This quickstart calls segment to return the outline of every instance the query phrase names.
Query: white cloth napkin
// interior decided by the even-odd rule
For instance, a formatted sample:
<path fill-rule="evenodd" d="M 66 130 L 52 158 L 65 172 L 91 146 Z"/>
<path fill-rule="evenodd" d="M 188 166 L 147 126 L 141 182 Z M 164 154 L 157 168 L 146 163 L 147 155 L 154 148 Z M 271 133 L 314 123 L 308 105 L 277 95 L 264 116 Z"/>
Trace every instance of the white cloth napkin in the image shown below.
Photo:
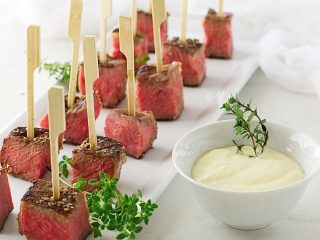
<path fill-rule="evenodd" d="M 319 14 L 320 10 L 320 3 L 317 1 L 306 0 L 302 1 L 296 1 L 286 0 L 278 1 L 268 0 L 273 6 L 277 6 L 274 13 L 270 12 L 266 9 L 267 14 L 264 18 L 266 21 L 261 25 L 266 33 L 262 38 L 260 44 L 260 53 L 259 62 L 260 66 L 269 78 L 287 89 L 299 92 L 316 94 L 317 92 L 320 97 L 320 18 Z M 260 9 L 258 21 L 262 22 L 261 18 L 263 14 Z"/>

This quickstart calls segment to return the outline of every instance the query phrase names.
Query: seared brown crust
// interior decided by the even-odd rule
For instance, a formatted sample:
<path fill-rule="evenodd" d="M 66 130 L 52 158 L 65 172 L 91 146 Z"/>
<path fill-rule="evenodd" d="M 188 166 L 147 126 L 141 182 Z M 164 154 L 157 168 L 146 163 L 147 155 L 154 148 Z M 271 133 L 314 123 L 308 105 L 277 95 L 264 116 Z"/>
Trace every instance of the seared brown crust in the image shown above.
<path fill-rule="evenodd" d="M 134 36 L 135 40 L 145 39 L 144 38 L 146 37 L 141 33 L 136 33 L 135 38 Z M 115 34 L 119 34 L 119 28 L 117 28 L 113 30 L 114 35 Z"/>
<path fill-rule="evenodd" d="M 141 9 L 138 9 L 137 12 L 139 14 L 144 14 L 148 16 L 152 16 L 152 12 L 148 11 L 145 11 Z M 171 16 L 170 15 L 167 11 L 167 17 Z"/>
<path fill-rule="evenodd" d="M 119 28 L 115 28 L 113 31 L 113 33 L 119 33 Z"/>
<path fill-rule="evenodd" d="M 156 122 L 154 117 L 152 111 L 144 111 L 140 112 L 136 112 L 135 118 L 139 121 L 152 121 L 152 125 L 156 128 L 157 128 L 157 122 Z M 120 114 L 128 116 L 128 109 L 113 109 L 112 111 L 116 112 Z"/>
<path fill-rule="evenodd" d="M 30 187 L 23 197 L 21 201 L 38 207 L 50 209 L 60 214 L 67 215 L 71 213 L 75 207 L 76 203 L 85 197 L 85 195 L 79 191 L 70 187 L 61 188 L 60 193 L 60 197 L 58 201 L 54 201 L 52 195 L 52 186 L 51 182 L 40 179 L 34 182 L 33 186 Z"/>
<path fill-rule="evenodd" d="M 171 64 L 167 65 L 164 66 L 164 68 L 163 72 L 157 73 L 157 69 L 156 65 L 145 65 L 139 68 L 139 70 L 137 74 L 138 75 L 137 80 L 140 81 L 169 81 L 170 79 L 170 75 L 169 73 L 176 70 L 176 68 L 179 68 L 181 71 L 181 63 L 177 62 L 172 62 Z"/>
<path fill-rule="evenodd" d="M 97 156 L 109 156 L 114 157 L 118 159 L 123 155 L 125 151 L 123 145 L 120 143 L 116 141 L 106 137 L 98 136 L 97 139 L 97 148 L 93 150 L 90 146 L 89 139 L 86 139 L 82 144 L 78 146 L 73 150 L 73 154 L 75 154 L 81 152 L 85 152 L 85 153 Z"/>
<path fill-rule="evenodd" d="M 68 95 L 65 95 L 65 110 L 66 112 L 70 110 L 74 110 L 76 111 L 82 108 L 83 105 L 86 105 L 86 96 L 75 96 L 75 98 L 73 106 L 70 109 L 68 106 Z"/>
<path fill-rule="evenodd" d="M 139 14 L 144 14 L 150 16 L 152 16 L 152 12 L 148 11 L 145 11 L 141 9 L 138 9 L 137 12 Z"/>
<path fill-rule="evenodd" d="M 219 21 L 224 22 L 230 22 L 232 18 L 233 14 L 231 13 L 225 12 L 223 13 L 223 17 L 218 16 L 217 12 L 213 9 L 211 7 L 208 11 L 208 13 L 205 18 L 206 18 L 205 20 Z"/>
<path fill-rule="evenodd" d="M 13 137 L 17 137 L 25 139 L 27 141 L 36 141 L 42 143 L 51 141 L 49 139 L 49 132 L 47 129 L 39 128 L 34 128 L 34 139 L 27 138 L 27 128 L 25 127 L 18 127 L 11 131 L 11 132 L 8 137 L 9 138 Z"/>
<path fill-rule="evenodd" d="M 107 55 L 107 61 L 104 63 L 102 63 L 101 64 L 99 56 L 100 54 L 99 52 L 97 53 L 98 59 L 98 63 L 99 67 L 103 67 L 112 68 L 118 65 L 126 64 L 126 61 L 122 59 L 118 59 L 113 57 L 109 55 Z M 79 65 L 83 65 L 85 63 L 81 62 L 80 63 Z"/>
<path fill-rule="evenodd" d="M 197 52 L 203 45 L 198 39 L 186 39 L 186 41 L 181 41 L 180 38 L 176 37 L 175 37 L 171 40 L 169 40 L 163 44 L 166 46 L 172 46 L 177 47 L 183 51 L 189 53 L 193 54 Z"/>

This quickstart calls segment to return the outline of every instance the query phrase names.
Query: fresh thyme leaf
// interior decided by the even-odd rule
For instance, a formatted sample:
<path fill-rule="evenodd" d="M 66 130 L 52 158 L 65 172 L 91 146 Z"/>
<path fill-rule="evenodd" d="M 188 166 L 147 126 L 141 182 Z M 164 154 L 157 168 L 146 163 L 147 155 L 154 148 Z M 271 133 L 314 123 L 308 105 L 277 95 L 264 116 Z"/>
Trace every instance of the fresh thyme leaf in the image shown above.
<path fill-rule="evenodd" d="M 225 110 L 227 115 L 234 115 L 236 119 L 235 120 L 235 124 L 233 127 L 236 135 L 240 136 L 244 139 L 251 139 L 252 146 L 254 153 L 254 158 L 263 153 L 264 149 L 267 144 L 269 136 L 268 131 L 265 125 L 266 121 L 265 119 L 261 119 L 256 109 L 253 110 L 251 106 L 251 101 L 246 104 L 241 103 L 238 97 L 231 96 L 226 103 L 223 104 L 221 108 Z M 242 150 L 243 145 L 238 145 L 234 139 L 233 142 L 237 148 L 237 153 Z M 255 117 L 259 121 L 254 127 L 252 122 Z"/>
<path fill-rule="evenodd" d="M 145 54 L 145 55 L 138 56 L 134 61 L 135 61 L 135 64 L 139 66 L 145 64 L 149 59 L 150 61 L 150 59 L 149 55 Z"/>
<path fill-rule="evenodd" d="M 71 159 L 64 155 L 62 158 L 62 159 L 59 163 L 59 170 L 62 175 L 67 178 L 68 178 L 69 174 L 68 167 L 69 164 L 70 166 Z"/>
<path fill-rule="evenodd" d="M 43 63 L 39 69 L 40 73 L 43 69 L 44 70 L 48 72 L 50 77 L 54 77 L 56 80 L 64 85 L 68 85 L 70 77 L 71 67 L 71 66 L 69 62 L 61 63 L 57 62 L 49 63 Z"/>
<path fill-rule="evenodd" d="M 110 178 L 106 173 L 100 172 L 99 174 L 100 180 L 90 180 L 87 182 L 84 180 L 80 180 L 73 185 L 78 190 L 83 191 L 85 185 L 87 184 L 100 187 L 91 193 L 86 191 L 87 202 L 91 220 L 91 224 L 93 228 L 94 238 L 101 237 L 102 235 L 102 231 L 106 229 L 119 232 L 116 239 L 136 239 L 136 235 L 143 229 L 142 224 L 147 224 L 154 211 L 159 206 L 150 200 L 144 201 L 142 198 L 142 194 L 140 190 L 135 194 L 130 195 L 126 194 L 123 195 L 117 188 L 118 178 Z"/>

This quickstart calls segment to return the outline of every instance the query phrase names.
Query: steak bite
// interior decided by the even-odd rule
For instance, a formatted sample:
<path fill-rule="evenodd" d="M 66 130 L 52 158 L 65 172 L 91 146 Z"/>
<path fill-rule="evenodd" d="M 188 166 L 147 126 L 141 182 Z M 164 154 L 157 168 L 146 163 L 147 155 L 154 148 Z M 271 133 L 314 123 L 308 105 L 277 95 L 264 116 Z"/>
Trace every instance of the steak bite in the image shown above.
<path fill-rule="evenodd" d="M 141 112 L 136 112 L 136 116 L 129 116 L 127 109 L 116 109 L 109 111 L 105 123 L 104 131 L 106 136 L 110 138 L 118 141 L 124 145 L 127 154 L 133 157 L 137 158 L 141 158 L 145 152 L 151 148 L 154 141 L 157 137 L 157 124 L 153 115 L 151 111 Z"/>
<path fill-rule="evenodd" d="M 120 176 L 121 168 L 124 163 L 125 163 L 126 159 L 125 153 L 123 145 L 118 142 L 108 138 L 97 136 L 97 147 L 94 151 L 90 146 L 89 139 L 86 139 L 82 144 L 78 146 L 73 150 L 73 154 L 71 162 L 72 169 L 71 173 L 72 183 L 74 183 L 81 179 L 89 180 L 94 179 L 99 179 L 99 172 L 101 171 L 107 173 L 111 178 Z M 87 185 L 85 190 L 90 191 L 94 189 L 92 186 Z"/>
<path fill-rule="evenodd" d="M 7 175 L 6 174 L 5 169 L 0 169 L 0 188 L 1 192 L 0 197 L 0 231 L 1 231 L 7 218 L 14 207 L 13 205 L 10 188 Z"/>
<path fill-rule="evenodd" d="M 173 62 L 172 64 L 164 66 L 164 71 L 157 74 L 157 69 L 155 65 L 146 65 L 140 68 L 137 77 L 137 101 L 138 107 L 140 111 L 152 111 L 154 116 L 158 120 L 173 120 L 179 117 L 184 107 L 183 92 L 183 81 L 181 73 L 181 63 Z"/>
<path fill-rule="evenodd" d="M 134 36 L 134 48 L 135 68 L 137 69 L 141 66 L 145 64 L 149 59 L 148 54 L 148 40 L 146 36 L 142 34 L 138 33 Z M 119 59 L 126 59 L 125 57 L 120 50 L 119 31 L 119 29 L 115 29 L 113 32 L 112 37 L 112 54 L 111 52 L 112 57 Z"/>
<path fill-rule="evenodd" d="M 61 188 L 60 193 L 60 197 L 58 201 L 54 201 L 52 195 L 52 187 L 51 182 L 43 180 L 37 180 L 34 184 L 23 197 L 21 201 L 19 216 L 18 214 L 19 230 L 21 235 L 25 235 L 27 239 L 40 240 L 44 239 L 49 240 L 80 240 L 85 239 L 88 234 L 92 231 L 89 221 L 89 214 L 87 206 L 85 194 L 69 187 Z"/>
<path fill-rule="evenodd" d="M 201 84 L 204 80 L 206 67 L 205 66 L 205 49 L 204 45 L 195 39 L 187 39 L 186 41 L 182 41 L 176 37 L 171 40 L 164 43 L 163 52 L 163 60 L 164 64 L 169 64 L 175 61 L 182 63 L 182 74 L 184 85 L 189 86 L 197 86 Z"/>
<path fill-rule="evenodd" d="M 10 167 L 10 174 L 22 179 L 30 181 L 38 180 L 40 178 L 45 174 L 47 167 L 50 167 L 50 147 L 49 134 L 48 130 L 41 128 L 34 128 L 34 134 L 35 138 L 31 139 L 27 137 L 27 129 L 24 127 L 18 127 L 11 132 L 8 137 L 4 139 L 0 158 L 0 162 L 2 166 Z"/>
<path fill-rule="evenodd" d="M 126 91 L 126 83 L 127 79 L 126 66 L 126 61 L 119 59 L 114 59 L 107 55 L 107 63 L 99 63 L 99 79 L 95 81 L 93 88 L 99 95 L 102 102 L 103 107 L 110 108 L 114 107 L 125 97 Z M 78 81 L 79 85 L 79 90 L 82 95 L 86 95 L 84 69 L 84 65 L 83 63 L 79 65 L 79 77 Z"/>
<path fill-rule="evenodd" d="M 154 46 L 153 24 L 152 13 L 150 12 L 146 12 L 142 10 L 138 10 L 137 17 L 137 32 L 143 34 L 147 37 L 148 43 L 148 51 L 153 53 L 155 51 Z M 163 22 L 160 28 L 161 40 L 163 44 L 167 39 L 168 33 L 168 21 L 166 20 L 167 21 Z"/>
<path fill-rule="evenodd" d="M 89 133 L 88 126 L 87 109 L 86 98 L 85 96 L 77 97 L 75 98 L 75 102 L 72 108 L 68 108 L 67 99 L 67 95 L 65 98 L 66 120 L 66 130 L 64 134 L 65 142 L 71 144 L 81 144 L 82 141 L 88 137 Z M 98 94 L 96 92 L 94 95 L 95 115 L 96 120 L 100 114 L 102 107 L 102 105 Z M 48 114 L 46 114 L 40 121 L 39 123 L 42 128 L 49 129 Z"/>
<path fill-rule="evenodd" d="M 214 58 L 231 59 L 233 51 L 233 42 L 231 22 L 232 18 L 232 13 L 224 13 L 224 17 L 219 17 L 214 9 L 209 9 L 208 13 L 205 18 L 203 25 L 205 36 L 205 42 L 204 40 L 206 51 L 206 56 L 210 58 Z"/>

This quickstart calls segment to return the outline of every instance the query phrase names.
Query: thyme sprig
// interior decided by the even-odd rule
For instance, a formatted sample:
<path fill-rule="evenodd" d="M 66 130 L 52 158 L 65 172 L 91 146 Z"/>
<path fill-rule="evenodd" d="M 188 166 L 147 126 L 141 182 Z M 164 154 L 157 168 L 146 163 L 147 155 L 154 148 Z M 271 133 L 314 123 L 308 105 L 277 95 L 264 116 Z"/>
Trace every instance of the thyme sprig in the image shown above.
<path fill-rule="evenodd" d="M 252 146 L 254 153 L 253 157 L 257 157 L 262 154 L 266 146 L 268 141 L 269 135 L 268 131 L 265 125 L 267 119 L 263 119 L 258 115 L 257 108 L 253 109 L 251 106 L 251 101 L 247 104 L 242 103 L 237 96 L 235 97 L 231 96 L 226 103 L 223 104 L 221 108 L 225 110 L 227 115 L 233 115 L 237 118 L 235 120 L 235 124 L 233 127 L 236 135 L 240 135 L 243 139 L 247 139 L 251 140 Z M 239 145 L 234 139 L 233 142 L 237 147 L 237 152 L 241 151 L 243 145 Z M 253 126 L 253 119 L 256 118 L 258 123 Z"/>
<path fill-rule="evenodd" d="M 88 208 L 90 215 L 90 220 L 93 230 L 94 238 L 102 237 L 102 231 L 106 230 L 118 232 L 116 239 L 128 239 L 132 240 L 136 239 L 136 235 L 143 230 L 143 224 L 148 224 L 150 218 L 158 205 L 150 200 L 143 200 L 142 192 L 139 190 L 135 193 L 130 195 L 128 194 L 123 194 L 118 190 L 117 186 L 119 179 L 117 178 L 110 178 L 105 172 L 100 172 L 99 175 L 100 180 L 93 179 L 88 181 L 81 179 L 72 185 L 73 187 L 85 193 L 86 195 Z M 63 159 L 59 162 L 60 174 L 65 177 L 69 177 L 68 165 L 70 165 L 71 159 L 63 155 Z M 92 192 L 85 191 L 85 187 L 87 184 L 97 188 Z"/>
<path fill-rule="evenodd" d="M 158 205 L 152 202 L 150 199 L 146 201 L 143 200 L 141 191 L 135 194 L 130 195 L 126 194 L 123 195 L 117 188 L 118 178 L 111 178 L 105 173 L 101 171 L 99 175 L 100 180 L 93 179 L 88 181 L 88 184 L 92 186 L 99 187 L 92 192 L 85 192 L 86 194 L 88 207 L 91 219 L 91 224 L 93 228 L 94 238 L 101 237 L 102 235 L 102 231 L 106 229 L 112 231 L 117 231 L 118 233 L 116 239 L 136 239 L 136 234 L 143 230 L 142 223 L 147 225 L 152 214 Z M 86 180 L 80 180 L 74 184 L 75 188 L 83 192 L 86 184 Z"/>
<path fill-rule="evenodd" d="M 66 178 L 68 178 L 69 174 L 68 168 L 68 164 L 69 166 L 71 162 L 71 158 L 67 157 L 69 156 L 63 155 L 62 159 L 59 163 L 59 167 L 60 175 L 62 175 Z"/>
<path fill-rule="evenodd" d="M 40 66 L 39 71 L 40 73 L 43 69 L 44 70 L 48 72 L 50 77 L 54 77 L 56 80 L 64 85 L 66 85 L 69 83 L 71 68 L 70 62 L 60 63 L 56 61 L 57 62 L 49 63 L 44 63 Z"/>

